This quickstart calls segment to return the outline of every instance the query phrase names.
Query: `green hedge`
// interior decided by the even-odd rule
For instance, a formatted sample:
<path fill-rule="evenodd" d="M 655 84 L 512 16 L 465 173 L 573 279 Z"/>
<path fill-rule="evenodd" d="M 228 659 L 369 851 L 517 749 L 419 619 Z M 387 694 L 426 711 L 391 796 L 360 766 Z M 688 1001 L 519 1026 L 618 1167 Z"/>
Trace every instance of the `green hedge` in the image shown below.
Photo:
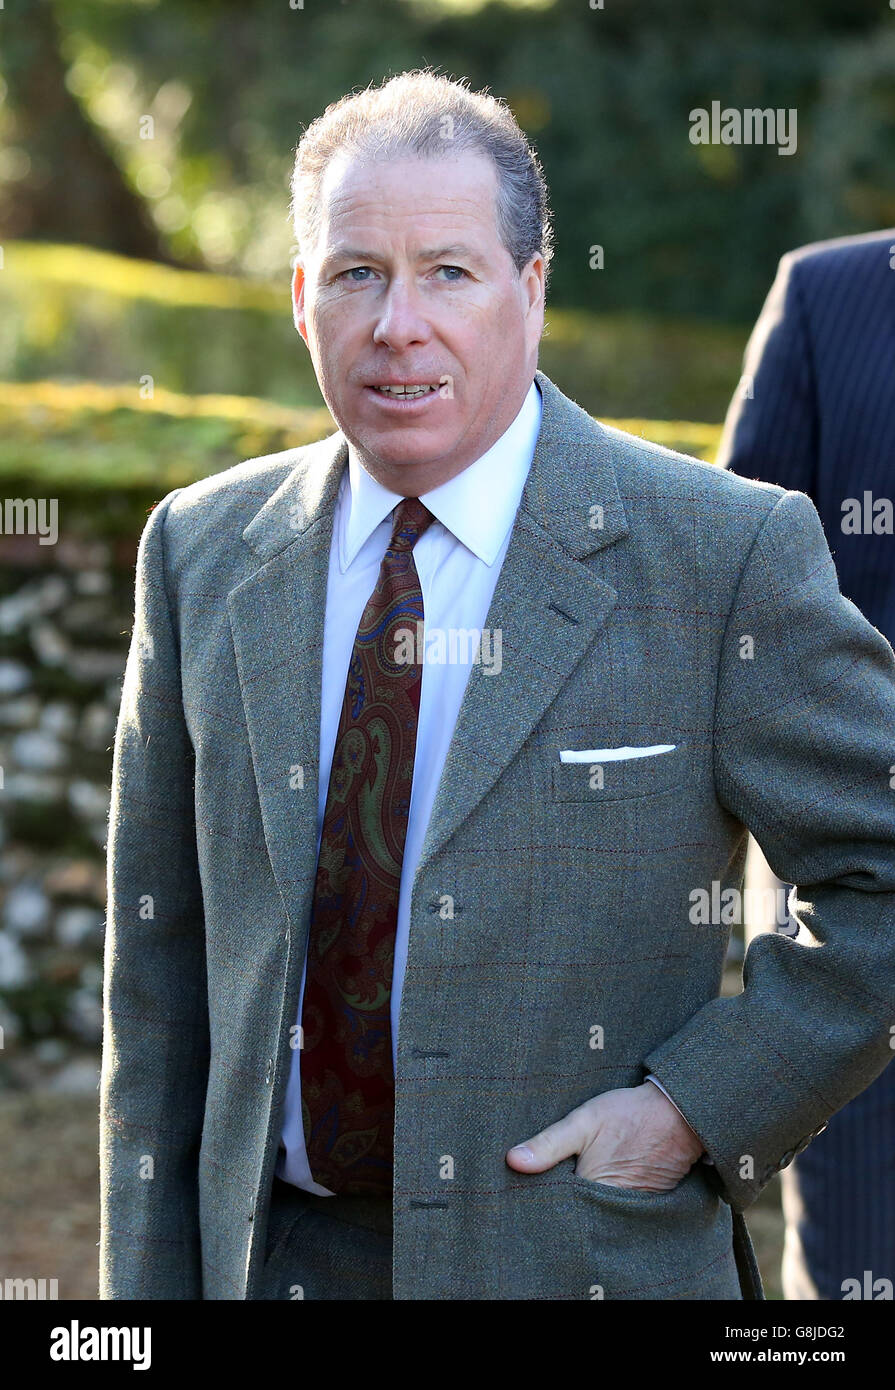
<path fill-rule="evenodd" d="M 0 384 L 0 483 L 6 496 L 62 493 L 97 494 L 108 503 L 134 492 L 159 497 L 168 491 L 227 468 L 244 459 L 306 444 L 333 432 L 335 427 L 327 409 L 288 409 L 263 400 L 242 397 L 188 396 L 157 389 L 152 400 L 142 400 L 138 388 L 86 384 L 38 383 Z M 710 461 L 717 448 L 720 427 L 695 422 L 616 418 L 605 422 Z"/>

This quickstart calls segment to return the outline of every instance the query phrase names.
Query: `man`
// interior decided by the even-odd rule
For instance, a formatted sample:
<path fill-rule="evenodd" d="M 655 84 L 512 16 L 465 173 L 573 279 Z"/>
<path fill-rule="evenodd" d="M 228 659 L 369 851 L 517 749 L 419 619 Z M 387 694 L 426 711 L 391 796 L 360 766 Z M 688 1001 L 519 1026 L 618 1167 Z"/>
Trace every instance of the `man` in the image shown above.
<path fill-rule="evenodd" d="M 833 554 L 842 591 L 891 642 L 895 640 L 895 541 L 892 522 L 893 458 L 895 454 L 895 229 L 819 243 L 785 255 L 747 348 L 742 385 L 731 404 L 717 461 L 735 473 L 805 492 L 815 502 Z M 787 1298 L 842 1299 L 865 1287 L 865 1270 L 878 1291 L 895 1287 L 895 1068 L 888 1066 L 873 1084 L 835 1115 L 823 1136 L 785 1171 L 782 1181 L 787 1228 L 782 1280 Z"/>
<path fill-rule="evenodd" d="M 766 1182 L 887 1062 L 893 976 L 895 659 L 888 644 L 840 595 L 816 511 L 804 496 L 743 480 L 597 424 L 536 368 L 551 245 L 544 185 L 534 156 L 505 105 L 431 73 L 412 73 L 334 105 L 302 136 L 292 188 L 298 241 L 293 310 L 339 432 L 314 446 L 254 461 L 165 497 L 140 540 L 135 624 L 116 743 L 111 814 L 105 1053 L 102 1089 L 102 1296 L 191 1298 L 714 1299 L 763 1296 L 742 1215 Z M 798 881 L 812 948 L 767 937 L 750 952 L 741 996 L 717 997 L 729 931 L 713 904 L 741 881 L 747 825 L 759 834 L 777 870 Z"/>

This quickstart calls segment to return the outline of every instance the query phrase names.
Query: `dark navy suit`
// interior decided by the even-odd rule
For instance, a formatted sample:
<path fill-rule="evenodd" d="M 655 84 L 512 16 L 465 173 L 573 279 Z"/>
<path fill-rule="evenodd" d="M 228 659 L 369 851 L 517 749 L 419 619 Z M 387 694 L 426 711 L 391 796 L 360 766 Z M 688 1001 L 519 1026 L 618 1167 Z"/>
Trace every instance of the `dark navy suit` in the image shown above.
<path fill-rule="evenodd" d="M 820 243 L 786 254 L 746 350 L 743 378 L 728 413 L 718 461 L 729 470 L 807 493 L 818 507 L 843 593 L 895 645 L 895 536 L 885 531 L 885 509 L 874 509 L 874 502 L 895 497 L 895 235 L 895 230 Z M 895 1067 L 890 1065 L 868 1088 L 832 1117 L 826 1130 L 783 1173 L 788 1242 L 783 1274 L 787 1296 L 842 1299 L 844 1279 L 864 1280 L 864 1270 L 895 1285 Z M 862 533 L 846 534 L 842 528 L 844 510 L 854 515 L 860 503 Z M 893 840 L 895 836 L 895 793 L 893 789 Z"/>

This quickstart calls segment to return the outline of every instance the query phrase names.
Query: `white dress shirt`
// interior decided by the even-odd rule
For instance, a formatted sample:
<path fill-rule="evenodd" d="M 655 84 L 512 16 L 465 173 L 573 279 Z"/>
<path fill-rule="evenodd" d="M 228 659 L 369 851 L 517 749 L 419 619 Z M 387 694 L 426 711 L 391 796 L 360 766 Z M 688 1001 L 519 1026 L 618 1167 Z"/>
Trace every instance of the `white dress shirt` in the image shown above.
<path fill-rule="evenodd" d="M 426 639 L 437 629 L 482 631 L 509 542 L 540 429 L 542 401 L 534 380 L 514 421 L 489 450 L 455 477 L 420 497 L 435 518 L 416 543 L 413 552 L 423 598 Z M 348 461 L 337 500 L 330 553 L 323 648 L 317 846 L 319 851 L 331 766 L 354 639 L 392 533 L 394 508 L 402 498 L 369 475 L 349 442 Z M 440 779 L 471 668 L 471 642 L 458 642 L 453 650 L 454 661 L 424 661 L 411 799 L 401 875 L 391 997 L 392 1062 L 396 1070 L 399 1015 L 408 944 L 411 888 Z M 312 1179 L 305 1146 L 301 1109 L 300 1048 L 292 1056 L 276 1175 L 316 1195 L 334 1195 Z M 297 1023 L 301 1021 L 307 963 L 303 968 Z"/>

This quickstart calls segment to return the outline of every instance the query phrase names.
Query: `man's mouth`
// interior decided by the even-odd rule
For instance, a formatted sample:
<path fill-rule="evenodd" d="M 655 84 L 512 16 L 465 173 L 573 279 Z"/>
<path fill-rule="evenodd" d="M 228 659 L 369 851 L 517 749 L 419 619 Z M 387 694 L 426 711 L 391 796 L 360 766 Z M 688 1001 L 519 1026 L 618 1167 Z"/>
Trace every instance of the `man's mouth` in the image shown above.
<path fill-rule="evenodd" d="M 413 398 L 439 390 L 438 385 L 425 384 L 403 383 L 395 385 L 379 385 L 371 383 L 372 388 L 383 394 L 405 398 Z"/>

